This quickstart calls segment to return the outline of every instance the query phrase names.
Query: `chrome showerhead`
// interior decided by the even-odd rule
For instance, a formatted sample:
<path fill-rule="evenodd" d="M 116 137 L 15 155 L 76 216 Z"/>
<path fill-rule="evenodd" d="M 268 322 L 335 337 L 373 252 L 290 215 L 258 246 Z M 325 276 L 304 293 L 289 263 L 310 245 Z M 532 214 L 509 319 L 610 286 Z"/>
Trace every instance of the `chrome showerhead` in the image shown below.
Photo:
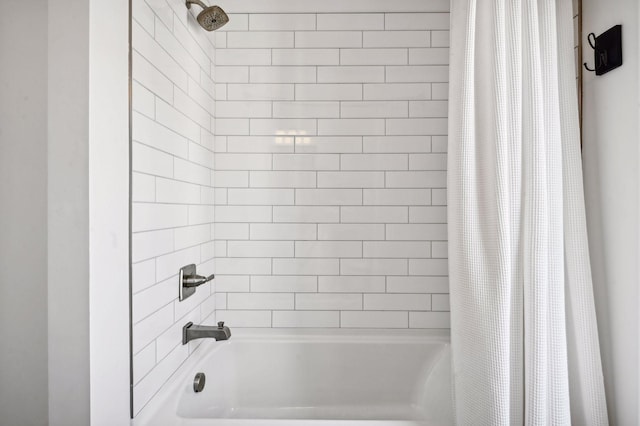
<path fill-rule="evenodd" d="M 201 0 L 187 0 L 186 3 L 187 8 L 191 9 L 191 4 L 195 3 L 204 9 L 198 14 L 197 19 L 198 23 L 207 31 L 213 31 L 218 29 L 224 25 L 229 21 L 228 15 L 218 6 L 206 6 Z"/>

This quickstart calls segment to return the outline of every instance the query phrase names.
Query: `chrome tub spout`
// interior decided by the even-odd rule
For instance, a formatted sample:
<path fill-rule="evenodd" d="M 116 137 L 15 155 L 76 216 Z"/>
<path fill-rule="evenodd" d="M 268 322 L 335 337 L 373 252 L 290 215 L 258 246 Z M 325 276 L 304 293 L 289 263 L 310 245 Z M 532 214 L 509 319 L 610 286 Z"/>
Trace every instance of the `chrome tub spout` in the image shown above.
<path fill-rule="evenodd" d="M 231 331 L 222 321 L 218 322 L 218 326 L 211 326 L 195 325 L 191 322 L 188 322 L 183 328 L 183 339 L 182 341 L 183 345 L 194 339 L 207 338 L 214 338 L 216 341 L 221 340 L 228 340 L 231 336 Z"/>

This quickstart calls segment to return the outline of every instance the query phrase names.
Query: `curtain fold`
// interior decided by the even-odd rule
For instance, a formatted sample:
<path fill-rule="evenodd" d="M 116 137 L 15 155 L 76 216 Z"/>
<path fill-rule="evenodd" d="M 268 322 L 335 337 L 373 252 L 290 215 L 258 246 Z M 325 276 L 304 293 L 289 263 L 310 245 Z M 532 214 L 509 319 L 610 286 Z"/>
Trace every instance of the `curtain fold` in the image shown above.
<path fill-rule="evenodd" d="M 452 0 L 450 78 L 448 200 L 454 399 L 457 424 L 464 425 L 607 425 L 607 417 L 588 252 L 582 181 L 573 42 L 572 0 Z"/>

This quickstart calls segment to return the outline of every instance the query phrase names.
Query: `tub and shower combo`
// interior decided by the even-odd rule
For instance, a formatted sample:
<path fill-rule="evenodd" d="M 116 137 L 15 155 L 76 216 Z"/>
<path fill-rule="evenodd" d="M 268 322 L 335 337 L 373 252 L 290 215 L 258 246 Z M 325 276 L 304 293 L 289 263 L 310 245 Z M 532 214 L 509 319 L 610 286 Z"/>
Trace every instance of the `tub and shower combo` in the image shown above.
<path fill-rule="evenodd" d="M 138 96 L 133 124 L 134 242 L 132 377 L 134 425 L 353 425 L 552 424 L 608 425 L 588 250 L 574 62 L 573 10 L 571 0 L 531 0 L 486 2 L 459 0 L 324 0 L 229 0 L 231 20 L 220 7 L 189 0 L 203 9 L 195 19 L 178 0 L 162 0 L 154 11 L 148 1 L 135 0 L 134 27 Z M 196 263 L 203 272 L 220 274 L 214 288 L 206 283 L 214 277 L 195 274 Z M 174 272 L 187 263 L 179 275 L 180 294 L 176 300 Z M 202 35 L 230 24 L 213 40 Z M 206 327 L 214 320 L 228 322 Z"/>
<path fill-rule="evenodd" d="M 183 327 L 182 345 L 189 344 L 189 356 L 183 358 L 187 360 L 172 366 L 171 372 L 161 379 L 153 379 L 155 387 L 153 392 L 148 392 L 147 395 L 154 394 L 152 398 L 140 397 L 141 412 L 136 409 L 131 423 L 137 426 L 149 426 L 173 425 L 319 425 L 319 424 L 366 424 L 368 425 L 449 425 L 453 423 L 452 404 L 451 403 L 450 346 L 447 325 L 441 319 L 439 327 L 443 328 L 408 329 L 408 310 L 404 308 L 404 324 L 396 322 L 364 322 L 361 325 L 345 325 L 343 322 L 340 327 L 333 323 L 332 328 L 256 328 L 245 323 L 241 326 L 234 326 L 234 320 L 228 320 L 230 329 L 221 324 L 218 327 L 195 325 L 190 322 Z M 354 56 L 355 60 L 365 64 L 368 58 L 357 56 L 363 53 L 407 55 L 407 49 L 394 49 L 393 52 L 351 49 L 341 53 L 339 47 L 371 47 L 367 43 L 386 43 L 386 37 L 404 36 L 404 24 L 396 23 L 394 28 L 396 31 L 386 35 L 382 31 L 367 33 L 366 36 L 379 37 L 384 36 L 383 39 L 354 44 L 354 36 L 362 38 L 362 30 L 384 30 L 383 19 L 401 18 L 402 22 L 411 22 L 410 14 L 386 16 L 378 11 L 376 13 L 359 14 L 355 18 L 346 10 L 338 16 L 324 14 L 316 16 L 315 6 L 306 5 L 308 12 L 306 15 L 287 15 L 287 10 L 263 17 L 250 15 L 251 29 L 242 23 L 246 16 L 242 14 L 234 14 L 235 23 L 232 18 L 231 24 L 236 26 L 227 36 L 242 47 L 251 47 L 241 41 L 234 41 L 238 37 L 250 37 L 251 42 L 264 47 L 280 43 L 280 47 L 304 47 L 300 52 L 301 55 L 310 55 L 311 59 L 317 55 L 346 53 Z M 197 38 L 206 33 L 201 30 L 215 31 L 231 21 L 222 8 L 207 5 L 197 0 L 186 0 L 187 9 L 193 9 L 190 13 L 170 0 L 167 4 L 174 8 L 173 28 L 170 20 L 167 20 L 163 6 L 155 6 L 157 10 L 146 9 L 143 0 L 134 0 L 134 21 L 149 24 L 134 34 L 136 50 L 147 58 L 161 71 L 172 76 L 176 68 L 166 67 L 167 61 L 163 54 L 148 50 L 148 46 L 153 44 L 147 33 L 155 36 L 164 49 L 183 59 L 191 55 L 203 64 L 208 61 L 200 55 L 202 46 L 206 46 L 206 38 L 189 47 L 188 52 L 175 52 L 180 42 L 184 43 L 188 27 L 192 37 Z M 409 152 L 419 153 L 411 160 L 413 168 L 423 170 L 427 165 L 418 164 L 429 159 L 423 158 L 425 152 L 431 152 L 431 136 L 401 136 L 401 142 L 389 137 L 381 141 L 367 141 L 376 145 L 372 151 L 362 148 L 362 136 L 343 137 L 349 131 L 338 128 L 334 131 L 339 137 L 329 137 L 323 142 L 330 153 L 326 159 L 322 154 L 311 156 L 313 161 L 337 160 L 339 153 L 358 153 L 364 160 L 380 161 L 390 159 L 392 163 L 387 167 L 404 180 L 403 172 L 395 172 L 396 170 L 408 170 Z M 409 206 L 426 204 L 424 198 L 427 193 L 430 199 L 430 190 L 405 190 L 416 186 L 403 181 L 391 186 L 405 207 L 395 206 L 396 202 L 390 199 L 381 203 L 389 205 L 379 209 L 383 216 L 372 221 L 377 225 L 357 225 L 357 223 L 368 223 L 370 220 L 360 216 L 368 215 L 356 212 L 358 217 L 350 221 L 345 217 L 345 223 L 356 223 L 356 225 L 345 225 L 366 228 L 373 226 L 376 230 L 385 229 L 382 223 L 408 223 Z M 350 112 L 353 117 L 360 117 L 364 113 L 380 118 L 397 116 L 393 109 L 403 105 L 408 109 L 409 101 L 407 99 L 421 100 L 430 99 L 430 86 L 419 76 L 415 81 L 423 84 L 407 85 L 406 87 L 401 82 L 413 82 L 414 76 L 406 75 L 404 68 L 396 67 L 388 72 L 396 72 L 398 75 L 390 76 L 389 82 L 396 83 L 403 102 L 390 102 L 393 111 L 368 111 L 369 107 L 381 108 L 386 102 L 375 102 L 370 105 L 366 102 L 344 105 L 346 107 L 362 107 L 368 110 Z M 196 265 L 193 263 L 179 270 L 179 300 L 175 305 L 175 320 L 185 317 L 187 312 L 197 306 L 203 299 L 201 298 L 196 304 L 197 296 L 185 303 L 185 300 L 195 295 L 198 287 L 198 296 L 214 293 L 205 285 L 214 278 L 196 275 Z M 397 249 L 399 243 L 403 254 L 387 253 L 384 255 L 363 256 L 372 258 L 367 261 L 390 264 L 395 268 L 399 263 L 403 272 L 391 271 L 390 275 L 409 274 L 409 258 L 420 257 L 422 259 L 430 257 L 431 241 L 416 241 L 406 244 L 411 247 L 419 246 L 419 252 L 408 252 L 404 242 L 416 239 L 403 234 L 395 237 L 396 242 L 389 243 Z M 382 57 L 374 57 L 376 67 L 347 67 L 333 70 L 328 68 L 313 70 L 313 82 L 326 83 L 322 76 L 317 80 L 315 74 L 327 71 L 335 72 L 338 82 L 352 80 L 361 82 L 379 83 L 384 81 L 379 71 L 384 71 L 385 65 L 393 65 L 399 61 L 394 56 L 391 63 Z M 266 77 L 258 82 L 266 84 L 262 86 L 259 84 L 246 88 L 256 94 L 247 92 L 243 95 L 252 102 L 248 104 L 261 107 L 265 102 L 255 101 L 265 96 L 271 101 L 287 100 L 289 95 L 280 95 L 279 91 L 285 90 L 294 86 L 284 84 L 269 84 L 271 78 L 280 79 L 281 77 Z M 326 210 L 321 204 L 342 203 L 348 205 L 362 206 L 367 204 L 357 200 L 362 196 L 362 192 L 352 195 L 353 190 L 348 190 L 349 201 L 321 201 L 318 207 L 303 207 L 310 211 L 308 218 L 289 218 L 282 222 L 314 222 L 328 220 L 316 215 Z M 345 90 L 362 89 L 362 84 L 357 87 L 352 85 L 317 85 L 317 89 L 336 91 L 330 95 L 335 97 L 336 101 L 330 104 L 338 105 L 340 100 L 369 100 L 361 94 L 354 98 L 352 94 L 341 94 Z M 388 270 L 383 268 L 375 274 L 377 279 L 359 284 L 365 290 L 352 289 L 351 293 L 365 293 L 369 287 L 376 296 L 386 293 L 386 280 L 384 276 Z M 443 266 L 443 201 L 434 209 L 438 217 L 433 219 L 437 229 L 433 238 L 440 241 L 436 263 Z M 142 344 L 135 350 L 139 359 L 146 360 L 149 352 L 151 359 L 160 365 L 168 352 L 158 348 L 155 356 L 153 345 Z M 203 92 L 198 96 L 199 83 L 206 86 L 209 70 L 205 68 L 200 82 L 189 80 L 188 93 L 196 103 L 202 103 L 211 95 Z M 307 80 L 299 80 L 298 77 L 288 77 L 291 73 L 303 72 L 306 76 L 312 68 L 276 67 L 266 70 L 256 66 L 255 71 L 283 73 L 292 83 L 305 83 Z M 432 157 L 440 162 L 433 166 L 439 171 L 432 172 L 441 196 L 444 172 L 441 165 L 444 149 L 440 140 L 433 143 L 440 146 Z M 242 82 L 242 67 L 222 67 L 218 76 L 223 81 Z M 142 67 L 138 75 L 143 85 L 156 88 L 155 84 L 165 79 L 154 73 L 154 70 Z M 431 306 L 431 297 L 424 290 L 415 290 L 418 294 L 415 301 L 404 301 L 414 307 L 414 310 L 423 311 Z M 182 112 L 190 117 L 191 112 L 203 112 L 191 104 L 181 102 L 180 80 L 175 83 L 175 108 L 184 107 Z M 279 28 L 280 19 L 300 20 L 302 27 L 289 22 L 284 26 L 299 32 L 297 45 L 281 45 L 288 43 L 287 38 L 293 39 L 293 34 Z M 429 46 L 430 31 L 423 31 L 407 35 L 415 39 L 415 46 Z M 446 293 L 445 271 L 440 267 L 436 274 L 435 293 Z M 355 174 L 346 173 L 336 177 L 347 180 L 329 188 L 349 187 L 361 184 L 350 179 L 360 176 L 356 171 Z M 238 214 L 243 217 L 247 211 L 258 210 L 262 212 L 266 208 L 250 204 L 262 204 L 263 201 L 243 202 Z M 443 82 L 445 73 L 436 65 L 432 70 L 438 74 L 434 81 L 440 82 L 436 90 L 439 90 L 439 99 L 445 99 Z M 413 281 L 395 293 L 404 293 L 396 295 L 410 300 L 414 286 L 428 285 L 423 282 L 417 283 Z M 353 256 L 350 252 L 345 255 L 347 258 L 362 257 L 362 242 L 338 242 L 338 244 L 327 243 L 337 247 L 347 245 L 350 247 L 357 246 L 356 251 L 360 254 Z M 254 52 L 255 49 L 237 50 L 238 60 L 242 62 L 246 51 L 249 54 L 258 52 L 255 65 L 266 65 L 261 62 L 260 55 L 267 53 L 266 49 Z M 448 21 L 447 13 L 434 13 L 431 18 L 438 20 L 440 24 L 432 24 L 434 29 L 444 30 Z M 435 134 L 443 135 L 444 127 L 442 126 L 443 102 L 434 102 L 433 105 L 438 108 L 436 115 L 439 126 Z M 436 50 L 442 54 L 447 31 L 434 32 L 434 43 L 441 47 Z M 185 131 L 180 126 L 189 123 L 183 120 L 176 123 L 161 121 L 163 125 L 178 133 Z M 331 21 L 335 18 L 339 21 L 338 25 L 354 30 L 344 33 L 334 31 L 323 32 L 325 29 L 333 29 Z M 288 146 L 277 147 L 294 138 L 279 136 L 276 138 L 276 148 L 288 153 Z M 297 109 L 310 107 L 313 112 L 315 107 L 329 104 L 330 102 L 297 103 Z M 441 12 L 448 9 L 441 5 L 418 7 L 419 11 Z M 300 276 L 300 286 L 290 285 L 293 288 L 300 288 L 301 292 L 309 291 L 306 287 L 310 277 Z M 167 335 L 175 341 L 180 326 L 188 321 L 170 327 Z M 327 12 L 332 7 L 341 13 L 344 7 L 338 1 L 317 13 Z M 282 239 L 297 240 L 297 234 L 285 239 L 281 234 L 257 239 L 283 240 Z M 138 115 L 133 129 L 144 128 L 149 124 Z M 330 52 L 322 49 L 306 49 L 305 47 L 321 47 L 317 43 L 329 43 L 333 48 Z M 328 292 L 338 299 L 345 290 L 336 287 Z M 234 47 L 223 40 L 228 34 L 223 33 L 218 43 L 221 48 Z M 375 173 L 363 172 L 365 177 L 372 176 L 377 181 L 385 172 L 379 171 Z M 205 322 L 205 317 L 211 318 L 211 310 L 201 317 L 190 318 L 193 322 Z M 323 99 L 323 93 L 305 95 L 301 92 L 297 95 L 302 96 L 312 96 L 315 101 Z M 344 235 L 335 235 L 332 238 L 320 238 L 318 235 L 317 240 L 345 240 Z M 383 188 L 379 182 L 374 184 L 362 183 L 363 188 Z M 346 275 L 362 275 L 366 277 L 371 271 L 345 272 Z M 334 165 L 318 165 L 318 170 L 337 170 Z M 345 252 L 339 250 L 327 254 L 325 257 L 339 257 Z M 250 34 L 255 25 L 262 26 L 265 32 Z M 380 99 L 395 99 L 390 92 L 371 96 L 383 96 Z M 172 28 L 178 41 L 172 44 L 168 33 Z M 176 188 L 183 186 L 183 181 L 190 177 L 177 177 Z M 152 135 L 154 138 L 166 135 L 164 127 Z M 274 55 L 296 53 L 293 49 L 274 52 Z M 367 87 L 366 90 L 386 90 L 384 85 Z M 364 10 L 376 10 L 376 5 L 356 6 Z M 300 85 L 299 90 L 316 89 L 315 85 Z M 386 240 L 378 234 L 371 239 L 369 234 L 361 239 Z M 373 71 L 376 75 L 372 77 L 360 76 L 359 73 Z M 262 187 L 252 172 L 251 184 Z M 308 233 L 299 235 L 302 244 L 309 239 Z M 199 120 L 205 124 L 205 131 L 201 134 L 206 135 L 211 129 L 207 128 L 207 119 Z M 421 171 L 405 172 L 422 179 Z M 312 59 L 311 65 L 329 65 L 322 59 L 317 63 Z M 390 152 L 404 152 L 400 154 L 391 154 L 388 158 L 384 154 L 389 148 Z M 351 303 L 344 310 L 355 310 L 359 308 Z M 401 6 L 384 9 L 388 11 L 401 11 Z M 304 137 L 299 140 L 304 145 L 309 143 L 310 138 Z M 153 75 L 156 80 L 146 80 L 146 72 Z M 224 76 L 225 71 L 233 71 L 237 76 Z M 140 171 L 157 175 L 157 168 L 150 172 L 146 169 Z M 364 134 L 381 134 L 377 128 L 374 133 L 364 130 Z M 169 145 L 162 145 L 162 150 L 172 151 Z M 141 319 L 151 311 L 145 311 L 137 316 Z M 262 93 L 265 90 L 269 92 L 274 90 L 279 92 L 271 95 Z M 432 275 L 418 270 L 414 275 Z M 406 44 L 404 37 L 393 43 Z M 165 106 L 161 100 L 156 100 L 160 109 Z M 229 90 L 246 89 L 229 85 Z M 346 167 L 346 170 L 358 170 L 358 166 Z M 379 170 L 387 170 L 380 163 L 376 166 Z M 415 7 L 418 2 L 410 2 L 407 7 Z M 228 176 L 236 176 L 244 172 L 232 172 Z M 277 135 L 293 133 L 278 130 Z M 136 370 L 149 371 L 134 364 Z M 298 170 L 295 165 L 283 170 Z M 326 23 L 316 24 L 316 20 L 327 20 Z M 356 294 L 345 295 L 345 299 L 353 298 Z M 176 229 L 176 238 L 182 235 L 179 229 Z M 242 102 L 230 103 L 241 108 Z M 395 148 L 385 143 L 401 144 Z M 177 203 L 183 203 L 183 198 L 175 198 Z M 144 298 L 154 299 L 154 295 L 144 295 Z M 189 151 L 200 152 L 190 145 Z M 417 117 L 425 114 L 424 112 L 416 111 Z M 379 152 L 370 158 L 368 152 Z M 173 296 L 168 282 L 168 295 Z M 446 308 L 438 309 L 446 316 Z M 325 198 L 335 189 L 328 189 Z M 310 153 L 308 146 L 300 148 Z M 317 205 L 312 199 L 307 205 Z M 418 240 L 430 240 L 422 235 Z M 296 271 L 288 272 L 287 275 L 296 275 Z M 227 219 L 226 222 L 233 222 L 235 217 Z M 157 367 L 153 374 L 165 367 Z M 155 20 L 155 31 L 150 24 Z M 217 131 L 223 131 L 221 122 Z M 359 120 L 343 121 L 348 124 Z M 302 153 L 301 160 L 309 156 Z M 429 219 L 416 219 L 420 223 Z M 328 275 L 341 275 L 335 271 Z M 274 0 L 271 6 L 279 7 Z M 365 304 L 362 295 L 359 303 Z M 221 99 L 226 97 L 221 89 Z M 222 117 L 228 116 L 220 109 Z M 408 71 L 420 71 L 419 67 Z M 293 245 L 292 240 L 283 243 Z M 343 41 L 335 38 L 348 37 Z M 334 190 L 339 196 L 341 189 Z M 282 205 L 292 204 L 285 200 Z M 396 215 L 407 216 L 404 220 Z M 301 257 L 314 257 L 313 253 L 310 256 L 301 255 Z M 349 65 L 336 62 L 334 65 Z M 409 191 L 407 200 L 404 191 Z M 259 8 L 267 5 L 255 4 Z M 379 260 L 380 257 L 394 258 Z M 296 131 L 293 134 L 306 135 Z M 327 221 L 336 222 L 333 217 Z M 194 344 L 188 341 L 198 339 Z M 265 22 L 257 23 L 256 18 Z M 233 33 L 240 28 L 241 33 Z M 357 139 L 358 148 L 353 143 Z M 394 217 L 387 218 L 389 212 Z M 349 327 L 369 327 L 369 328 L 349 328 Z M 253 78 L 260 79 L 257 73 Z M 164 283 L 153 288 L 163 287 Z M 185 66 L 192 64 L 187 60 Z M 237 95 L 229 93 L 230 98 Z M 273 193 L 283 190 L 274 189 Z M 146 137 L 138 136 L 142 141 Z M 298 200 L 304 206 L 303 199 Z M 428 216 L 430 212 L 421 212 Z M 229 239 L 232 240 L 237 237 L 230 236 Z M 380 318 L 389 318 L 380 314 Z M 350 21 L 357 19 L 360 23 Z M 328 209 L 337 210 L 335 206 Z M 299 58 L 294 61 L 305 61 Z M 389 89 L 397 87 L 389 85 Z M 316 274 L 324 274 L 325 270 Z M 418 93 L 411 92 L 414 88 Z M 198 9 L 192 16 L 193 10 Z M 282 291 L 277 289 L 270 292 Z M 299 114 L 299 112 L 285 114 Z M 253 274 L 245 271 L 241 273 Z M 310 275 L 302 272 L 301 275 Z M 144 255 L 138 257 L 144 259 Z"/>

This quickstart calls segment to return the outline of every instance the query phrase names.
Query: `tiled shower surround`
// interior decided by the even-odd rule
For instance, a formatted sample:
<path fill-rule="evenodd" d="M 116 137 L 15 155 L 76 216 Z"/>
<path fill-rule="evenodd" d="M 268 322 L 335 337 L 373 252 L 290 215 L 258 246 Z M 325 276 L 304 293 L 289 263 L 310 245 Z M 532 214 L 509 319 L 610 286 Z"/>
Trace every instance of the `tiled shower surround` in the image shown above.
<path fill-rule="evenodd" d="M 382 13 L 388 6 L 377 0 L 358 4 L 360 9 L 340 14 L 309 0 L 297 2 L 295 14 L 274 2 L 262 2 L 257 14 L 243 0 L 223 3 L 231 22 L 216 33 L 216 139 L 214 164 L 216 267 L 216 318 L 236 327 L 449 328 L 446 210 L 446 158 L 449 15 L 446 1 L 394 1 L 403 12 Z"/>
<path fill-rule="evenodd" d="M 213 37 L 201 29 L 186 9 L 182 0 L 133 0 L 133 41 L 132 204 L 132 225 L 133 349 L 134 413 L 138 412 L 197 346 L 197 341 L 183 347 L 181 343 L 182 326 L 189 321 L 197 323 L 214 321 L 215 299 L 210 283 L 199 287 L 196 294 L 184 302 L 178 302 L 177 274 L 180 267 L 190 263 L 198 264 L 198 273 L 214 274 L 214 245 L 212 233 L 214 208 L 214 191 L 212 184 L 214 138 L 213 133 L 214 91 L 213 74 L 214 54 Z"/>
<path fill-rule="evenodd" d="M 181 327 L 187 322 L 211 324 L 223 319 L 231 329 L 243 327 L 394 328 L 449 328 L 446 229 L 446 158 L 449 4 L 441 0 L 327 0 L 319 3 L 309 0 L 220 0 L 219 4 L 230 14 L 230 23 L 213 34 L 200 28 L 182 0 L 133 0 L 133 209 L 132 224 L 134 415 L 141 409 L 197 346 L 198 341 L 181 346 Z M 199 287 L 195 295 L 183 303 L 177 300 L 177 269 L 189 263 L 197 263 L 199 274 L 217 274 L 214 283 Z"/>

